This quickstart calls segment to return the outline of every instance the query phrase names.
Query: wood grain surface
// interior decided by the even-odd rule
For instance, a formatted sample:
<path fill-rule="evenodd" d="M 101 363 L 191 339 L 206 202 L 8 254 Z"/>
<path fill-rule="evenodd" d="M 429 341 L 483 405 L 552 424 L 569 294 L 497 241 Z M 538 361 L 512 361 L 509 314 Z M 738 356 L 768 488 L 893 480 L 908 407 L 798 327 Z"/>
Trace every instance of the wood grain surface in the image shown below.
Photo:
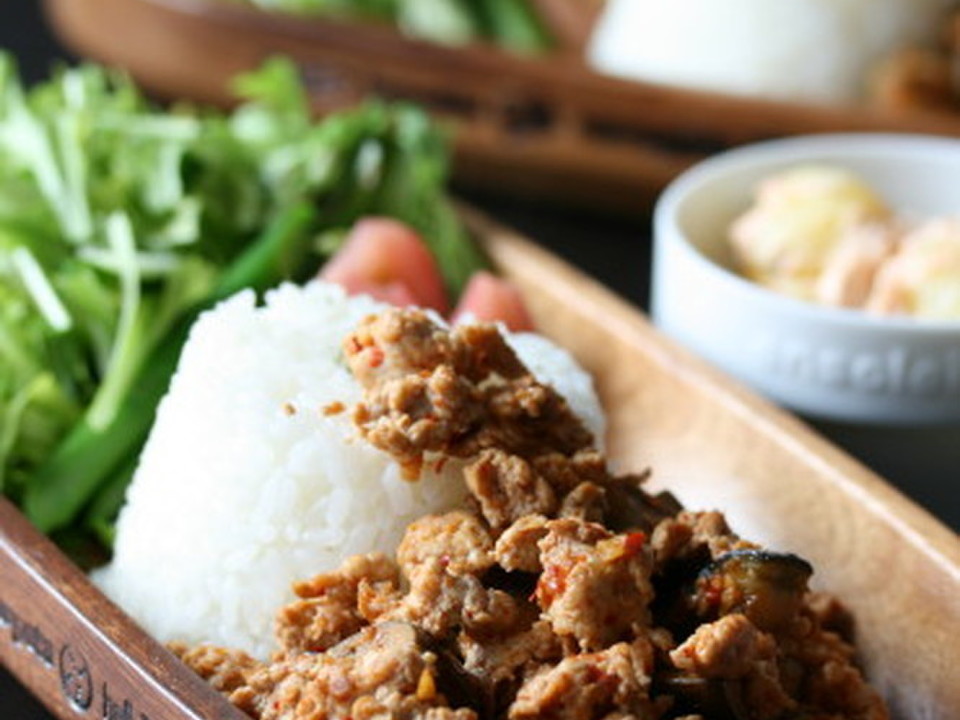
<path fill-rule="evenodd" d="M 5 498 L 0 499 L 0 660 L 55 716 L 66 719 L 91 718 L 106 720 L 238 720 L 245 718 L 162 646 L 155 642 L 92 586 L 85 575 L 48 540 L 37 532 Z"/>
<path fill-rule="evenodd" d="M 832 131 L 908 131 L 960 136 L 960 114 L 787 103 L 688 90 L 609 77 L 591 71 L 576 52 L 565 51 L 534 58 L 507 53 L 489 46 L 450 47 L 409 39 L 388 27 L 271 14 L 221 0 L 44 0 L 52 23 L 66 44 L 84 56 L 124 67 L 142 84 L 161 96 L 225 104 L 231 101 L 228 82 L 236 73 L 257 67 L 267 56 L 282 52 L 300 65 L 319 113 L 353 104 L 369 94 L 415 100 L 451 124 L 456 142 L 456 175 L 473 187 L 511 190 L 526 197 L 576 203 L 584 207 L 628 213 L 645 212 L 662 186 L 697 159 L 730 145 L 784 135 Z M 560 0 L 539 0 L 562 22 L 556 8 Z M 580 19 L 596 13 L 595 5 L 586 1 Z M 571 30 L 569 44 L 585 42 Z"/>
<path fill-rule="evenodd" d="M 659 335 L 634 308 L 546 251 L 465 208 L 500 271 L 520 285 L 541 330 L 569 349 L 594 376 L 610 418 L 608 445 L 612 461 L 622 469 L 653 468 L 655 484 L 668 486 L 692 509 L 723 509 L 743 536 L 801 554 L 815 563 L 817 584 L 837 593 L 856 612 L 863 661 L 901 720 L 954 720 L 960 716 L 960 643 L 960 538 L 879 478 L 809 430 L 801 422 L 752 395 Z M 238 714 L 104 598 L 50 542 L 37 534 L 8 502 L 0 501 L 0 658 L 59 718 L 238 718 Z"/>

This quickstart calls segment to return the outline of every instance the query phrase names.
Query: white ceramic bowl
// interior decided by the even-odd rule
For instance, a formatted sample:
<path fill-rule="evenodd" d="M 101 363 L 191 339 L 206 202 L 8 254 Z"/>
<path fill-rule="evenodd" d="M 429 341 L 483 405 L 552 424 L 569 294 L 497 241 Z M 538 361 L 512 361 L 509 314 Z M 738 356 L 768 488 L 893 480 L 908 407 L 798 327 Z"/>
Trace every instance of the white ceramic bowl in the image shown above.
<path fill-rule="evenodd" d="M 844 167 L 859 174 L 898 211 L 920 218 L 960 214 L 960 140 L 909 135 L 849 134 L 798 137 L 742 147 L 704 161 L 678 177 L 662 194 L 654 211 L 654 254 L 651 307 L 654 322 L 667 333 L 780 404 L 812 417 L 833 420 L 890 424 L 953 423 L 960 421 L 960 322 L 931 322 L 902 317 L 873 317 L 861 311 L 823 307 L 774 293 L 735 274 L 729 269 L 725 233 L 732 220 L 749 206 L 754 185 L 764 177 L 802 162 L 824 162 Z"/>

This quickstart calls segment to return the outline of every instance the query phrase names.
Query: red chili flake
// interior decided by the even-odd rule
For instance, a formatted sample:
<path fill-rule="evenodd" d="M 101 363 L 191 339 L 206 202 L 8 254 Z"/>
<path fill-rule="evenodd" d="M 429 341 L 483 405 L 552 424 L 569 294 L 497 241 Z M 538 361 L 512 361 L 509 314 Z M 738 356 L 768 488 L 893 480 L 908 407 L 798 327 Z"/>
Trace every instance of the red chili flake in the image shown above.
<path fill-rule="evenodd" d="M 639 532 L 632 532 L 627 534 L 624 541 L 624 549 L 625 553 L 628 557 L 632 557 L 642 551 L 647 541 L 646 533 L 638 531 Z"/>
<path fill-rule="evenodd" d="M 371 345 L 368 350 L 367 354 L 369 367 L 376 368 L 383 364 L 385 359 L 385 355 L 382 349 L 375 345 Z"/>
<path fill-rule="evenodd" d="M 434 466 L 434 470 L 437 474 L 441 473 L 446 464 L 448 460 L 448 456 L 443 456 L 435 461 Z"/>
<path fill-rule="evenodd" d="M 548 609 L 558 596 L 565 591 L 567 577 L 569 573 L 569 568 L 556 564 L 546 566 L 539 579 L 532 599 L 536 599 L 543 609 Z"/>
<path fill-rule="evenodd" d="M 594 665 L 588 665 L 586 668 L 586 679 L 589 684 L 597 684 L 604 680 L 609 678 L 609 675 L 598 667 Z"/>
<path fill-rule="evenodd" d="M 351 354 L 356 354 L 360 352 L 363 348 L 363 347 L 356 335 L 351 335 L 348 340 L 349 344 L 349 350 Z"/>
<path fill-rule="evenodd" d="M 326 416 L 336 415 L 342 412 L 346 409 L 344 403 L 337 401 L 333 401 L 322 408 L 322 414 Z"/>
<path fill-rule="evenodd" d="M 715 578 L 711 578 L 705 585 L 702 595 L 704 599 L 709 605 L 718 606 L 722 603 L 723 595 L 723 582 L 719 581 Z"/>

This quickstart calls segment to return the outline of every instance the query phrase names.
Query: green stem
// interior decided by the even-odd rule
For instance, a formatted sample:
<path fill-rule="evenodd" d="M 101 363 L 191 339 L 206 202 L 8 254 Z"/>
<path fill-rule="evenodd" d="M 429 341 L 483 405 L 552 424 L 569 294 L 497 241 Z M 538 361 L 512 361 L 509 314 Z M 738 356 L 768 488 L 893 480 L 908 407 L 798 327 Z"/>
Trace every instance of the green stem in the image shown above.
<path fill-rule="evenodd" d="M 251 287 L 260 291 L 272 286 L 287 275 L 308 250 L 310 231 L 316 215 L 315 209 L 305 202 L 294 206 L 276 218 L 262 235 L 226 269 L 210 298 L 171 329 L 155 353 L 139 372 L 111 421 L 102 427 L 94 427 L 86 416 L 77 424 L 45 462 L 39 467 L 26 488 L 23 506 L 28 517 L 41 531 L 49 533 L 72 522 L 105 482 L 116 473 L 121 465 L 139 452 L 153 422 L 157 405 L 166 391 L 193 321 L 202 309 L 244 288 Z"/>

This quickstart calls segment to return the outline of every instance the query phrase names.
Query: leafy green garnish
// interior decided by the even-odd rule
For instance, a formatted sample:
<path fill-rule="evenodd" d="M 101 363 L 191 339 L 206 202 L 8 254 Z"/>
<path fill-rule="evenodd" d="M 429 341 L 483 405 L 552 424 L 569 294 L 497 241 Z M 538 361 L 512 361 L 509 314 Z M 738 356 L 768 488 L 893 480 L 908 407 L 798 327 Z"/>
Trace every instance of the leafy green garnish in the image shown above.
<path fill-rule="evenodd" d="M 545 52 L 553 43 L 549 32 L 527 0 L 239 0 L 268 10 L 307 15 L 317 15 L 389 22 L 405 33 L 413 37 L 447 45 L 459 45 L 480 41 L 488 41 L 514 52 L 529 54 Z"/>
<path fill-rule="evenodd" d="M 235 82 L 244 103 L 229 114 L 183 106 L 160 110 L 150 104 L 126 77 L 93 64 L 59 70 L 49 81 L 28 91 L 21 85 L 13 59 L 0 54 L 0 490 L 19 504 L 42 531 L 64 530 L 73 537 L 86 531 L 109 541 L 113 518 L 190 326 L 197 313 L 243 287 L 266 288 L 285 278 L 303 280 L 314 273 L 330 249 L 329 237 L 341 236 L 358 217 L 371 214 L 394 216 L 417 228 L 436 254 L 451 292 L 457 293 L 471 271 L 483 263 L 446 197 L 447 155 L 443 137 L 418 108 L 373 102 L 315 124 L 295 68 L 278 59 Z"/>

